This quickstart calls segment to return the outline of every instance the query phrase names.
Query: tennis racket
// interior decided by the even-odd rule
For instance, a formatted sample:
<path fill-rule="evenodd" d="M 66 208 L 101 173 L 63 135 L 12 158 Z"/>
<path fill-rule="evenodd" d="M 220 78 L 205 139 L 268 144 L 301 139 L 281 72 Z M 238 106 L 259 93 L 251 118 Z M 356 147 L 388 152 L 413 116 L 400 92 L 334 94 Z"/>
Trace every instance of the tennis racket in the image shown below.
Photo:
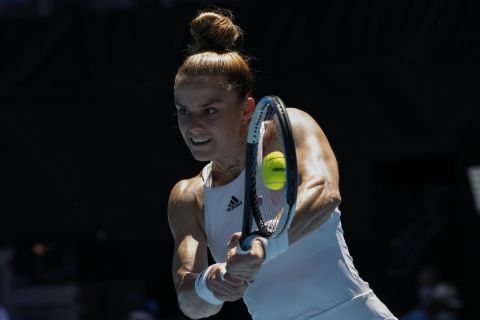
<path fill-rule="evenodd" d="M 236 251 L 241 254 L 248 254 L 251 249 L 253 240 L 259 236 L 268 239 L 276 238 L 287 232 L 294 215 L 297 193 L 298 175 L 295 146 L 292 130 L 286 108 L 283 102 L 279 97 L 271 95 L 262 98 L 257 104 L 249 125 L 246 152 L 244 210 L 242 231 Z M 270 189 L 264 182 L 262 171 L 262 167 L 265 156 L 274 152 L 282 152 L 284 159 L 284 166 L 285 182 L 282 188 Z M 226 272 L 225 266 L 220 274 L 223 279 Z"/>
<path fill-rule="evenodd" d="M 237 252 L 245 254 L 250 251 L 253 241 L 258 235 L 268 239 L 278 237 L 287 231 L 294 216 L 297 192 L 298 175 L 296 154 L 293 133 L 285 105 L 279 97 L 271 95 L 261 98 L 257 104 L 249 125 L 246 150 L 244 211 L 242 231 Z M 262 169 L 263 160 L 273 152 L 283 154 L 284 159 L 285 181 L 283 187 L 272 189 L 268 187 L 263 178 Z M 275 170 L 282 170 L 281 167 Z"/>

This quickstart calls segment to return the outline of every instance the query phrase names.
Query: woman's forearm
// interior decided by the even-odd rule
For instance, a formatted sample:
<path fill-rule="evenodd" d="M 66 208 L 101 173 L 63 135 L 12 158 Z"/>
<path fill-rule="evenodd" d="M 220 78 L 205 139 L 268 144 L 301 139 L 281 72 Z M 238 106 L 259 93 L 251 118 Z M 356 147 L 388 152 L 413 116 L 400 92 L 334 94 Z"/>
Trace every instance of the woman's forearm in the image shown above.
<path fill-rule="evenodd" d="M 323 179 L 319 179 L 316 181 L 310 181 L 303 187 L 299 188 L 299 192 L 297 198 L 296 211 L 290 228 L 288 232 L 289 238 L 289 243 L 292 244 L 317 228 L 327 220 L 333 211 L 337 208 L 341 201 L 340 192 L 339 194 L 338 188 L 332 186 Z"/>

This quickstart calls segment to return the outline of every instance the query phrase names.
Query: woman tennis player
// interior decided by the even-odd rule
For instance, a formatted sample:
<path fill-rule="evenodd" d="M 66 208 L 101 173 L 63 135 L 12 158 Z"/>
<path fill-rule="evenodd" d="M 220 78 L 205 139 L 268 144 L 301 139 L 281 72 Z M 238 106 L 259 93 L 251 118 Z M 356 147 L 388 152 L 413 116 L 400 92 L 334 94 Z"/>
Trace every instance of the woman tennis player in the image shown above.
<path fill-rule="evenodd" d="M 249 252 L 240 254 L 237 249 L 243 218 L 246 145 L 249 122 L 256 106 L 252 93 L 254 78 L 246 58 L 236 48 L 242 38 L 242 30 L 233 23 L 233 16 L 226 10 L 200 12 L 191 22 L 191 33 L 195 42 L 190 48 L 190 54 L 179 68 L 175 78 L 174 93 L 180 131 L 194 159 L 209 162 L 198 175 L 178 182 L 171 191 L 168 206 L 168 219 L 175 243 L 172 270 L 180 309 L 190 318 L 195 319 L 208 317 L 219 312 L 224 302 L 243 299 L 253 319 L 313 319 L 317 320 L 338 319 L 370 320 L 375 319 L 396 319 L 356 271 L 344 239 L 341 225 L 339 179 L 335 156 L 323 131 L 313 118 L 301 110 L 289 108 L 288 113 L 294 137 L 298 171 L 298 185 L 295 214 L 286 235 L 266 241 L 260 237 L 255 239 Z M 208 266 L 208 249 L 217 263 Z"/>

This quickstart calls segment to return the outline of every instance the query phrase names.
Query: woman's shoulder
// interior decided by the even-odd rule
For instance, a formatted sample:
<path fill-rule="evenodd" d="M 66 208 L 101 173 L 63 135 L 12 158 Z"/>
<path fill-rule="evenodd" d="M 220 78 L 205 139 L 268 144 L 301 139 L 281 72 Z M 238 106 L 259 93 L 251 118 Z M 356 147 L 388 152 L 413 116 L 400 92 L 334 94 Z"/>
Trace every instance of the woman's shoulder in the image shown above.
<path fill-rule="evenodd" d="M 186 233 L 191 234 L 197 230 L 198 227 L 203 228 L 203 185 L 201 175 L 196 176 L 188 179 L 184 179 L 177 182 L 172 189 L 170 195 L 168 202 L 168 217 L 169 225 L 175 237 L 183 237 Z"/>
<path fill-rule="evenodd" d="M 198 204 L 200 198 L 203 193 L 203 180 L 200 174 L 190 178 L 180 180 L 176 182 L 172 189 L 170 193 L 169 202 L 169 206 L 183 206 L 185 205 L 190 206 Z"/>
<path fill-rule="evenodd" d="M 287 111 L 291 125 L 296 129 L 306 129 L 319 126 L 318 122 L 312 117 L 309 113 L 302 109 L 297 107 L 288 107 Z"/>
<path fill-rule="evenodd" d="M 292 121 L 293 120 L 301 120 L 305 121 L 306 120 L 315 121 L 311 115 L 306 111 L 302 108 L 298 107 L 288 107 L 287 110 L 288 114 Z"/>

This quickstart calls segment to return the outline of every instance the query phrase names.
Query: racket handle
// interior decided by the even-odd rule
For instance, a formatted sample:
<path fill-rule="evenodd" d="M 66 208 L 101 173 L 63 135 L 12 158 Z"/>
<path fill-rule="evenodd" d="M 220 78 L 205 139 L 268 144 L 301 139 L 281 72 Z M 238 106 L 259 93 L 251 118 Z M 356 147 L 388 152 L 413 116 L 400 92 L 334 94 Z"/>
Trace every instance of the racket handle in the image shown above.
<path fill-rule="evenodd" d="M 240 242 L 237 244 L 236 251 L 237 252 L 242 255 L 249 254 L 251 250 L 253 242 L 259 236 L 249 236 L 243 240 L 242 245 L 240 245 Z"/>
<path fill-rule="evenodd" d="M 244 255 L 249 254 L 251 250 L 251 245 L 247 250 L 243 250 L 240 244 L 238 244 L 236 248 L 236 252 L 242 255 Z"/>

